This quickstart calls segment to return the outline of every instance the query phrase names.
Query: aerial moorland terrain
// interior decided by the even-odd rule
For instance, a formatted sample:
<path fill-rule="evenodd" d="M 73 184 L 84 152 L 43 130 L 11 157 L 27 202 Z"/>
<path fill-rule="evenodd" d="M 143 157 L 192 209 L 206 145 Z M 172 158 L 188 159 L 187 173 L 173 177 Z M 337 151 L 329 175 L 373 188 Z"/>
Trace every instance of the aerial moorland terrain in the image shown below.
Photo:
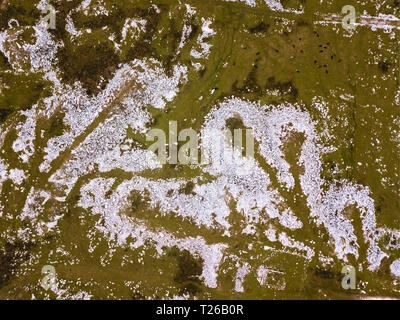
<path fill-rule="evenodd" d="M 360 299 L 374 297 L 400 298 L 400 1 L 293 0 L 0 0 L 0 299 Z M 239 161 L 160 162 L 147 135 L 153 128 L 166 133 L 168 157 L 186 141 L 170 142 L 174 124 L 178 133 L 187 127 L 200 134 L 210 129 L 251 132 L 254 139 L 254 157 L 232 152 Z M 342 268 L 351 265 L 356 273 L 356 288 L 344 289 Z M 344 28 L 342 7 L 353 5 L 357 16 L 354 28 Z M 54 8 L 54 25 L 44 18 L 49 8 Z M 55 272 L 54 281 L 47 283 L 45 270 Z M 243 151 L 252 141 L 243 137 Z M 208 143 L 200 138 L 199 149 Z"/>

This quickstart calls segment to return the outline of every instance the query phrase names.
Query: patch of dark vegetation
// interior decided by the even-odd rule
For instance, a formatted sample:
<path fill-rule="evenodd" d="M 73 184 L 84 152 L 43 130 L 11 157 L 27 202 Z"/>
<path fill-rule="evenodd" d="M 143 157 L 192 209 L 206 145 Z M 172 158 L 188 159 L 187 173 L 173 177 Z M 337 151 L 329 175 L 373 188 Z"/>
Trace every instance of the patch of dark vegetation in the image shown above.
<path fill-rule="evenodd" d="M 31 255 L 31 249 L 34 243 L 28 242 L 23 242 L 19 240 L 15 242 L 6 242 L 3 247 L 0 251 L 0 288 L 7 285 L 20 265 L 22 263 L 29 259 Z"/>
<path fill-rule="evenodd" d="M 137 59 L 141 59 L 145 57 L 151 57 L 161 62 L 162 66 L 168 76 L 171 76 L 173 72 L 173 66 L 179 56 L 176 55 L 176 51 L 178 47 L 181 38 L 181 34 L 176 25 L 175 19 L 165 21 L 168 11 L 166 6 L 161 5 L 159 6 L 160 12 L 157 12 L 153 7 L 149 8 L 145 11 L 141 12 L 141 18 L 146 19 L 145 31 L 141 38 L 135 42 L 135 44 L 128 50 L 122 62 L 128 62 Z M 169 23 L 169 25 L 162 34 L 158 34 L 160 28 L 158 27 L 164 17 L 163 23 Z M 155 37 L 158 37 L 157 41 L 153 41 Z"/>
<path fill-rule="evenodd" d="M 133 214 L 137 214 L 142 213 L 147 209 L 149 204 L 149 200 L 150 200 L 147 195 L 142 195 L 139 191 L 135 190 L 133 190 L 130 195 L 131 213 Z"/>
<path fill-rule="evenodd" d="M 104 89 L 119 64 L 119 58 L 115 52 L 111 41 L 106 41 L 102 42 L 96 42 L 92 43 L 88 42 L 77 46 L 67 42 L 64 47 L 60 48 L 57 53 L 58 58 L 63 80 L 71 84 L 79 80 L 88 95 L 97 94 L 99 91 Z"/>
<path fill-rule="evenodd" d="M 267 32 L 270 26 L 270 25 L 263 22 L 262 22 L 251 28 L 249 28 L 249 32 L 254 34 L 255 33 L 263 33 Z"/>
<path fill-rule="evenodd" d="M 51 0 L 50 3 L 55 9 L 57 13 L 56 18 L 56 29 L 49 29 L 49 32 L 55 36 L 57 40 L 61 40 L 66 41 L 69 37 L 69 35 L 65 28 L 66 24 L 66 20 L 69 13 L 74 9 L 79 6 L 82 1 L 80 0 L 63 1 Z"/>
<path fill-rule="evenodd" d="M 259 57 L 255 61 L 242 86 L 238 88 L 238 82 L 237 80 L 233 83 L 232 88 L 233 93 L 244 95 L 242 94 L 254 93 L 260 96 L 263 95 L 267 95 L 269 90 L 278 90 L 279 94 L 287 96 L 290 101 L 296 101 L 298 96 L 298 92 L 297 88 L 293 85 L 292 81 L 282 82 L 281 81 L 277 82 L 274 77 L 269 77 L 265 84 L 259 83 L 262 82 L 257 78 L 258 64 Z"/>
<path fill-rule="evenodd" d="M 126 18 L 123 13 L 119 8 L 117 8 L 107 15 L 96 15 L 98 16 L 90 15 L 86 15 L 79 11 L 75 11 L 71 14 L 71 18 L 74 22 L 76 28 L 81 29 L 88 29 L 95 30 L 100 29 L 104 27 L 108 27 L 115 36 L 117 41 L 120 41 L 122 36 L 121 31 Z"/>
<path fill-rule="evenodd" d="M 382 195 L 378 196 L 378 197 L 375 202 L 376 211 L 380 213 L 382 210 L 383 205 L 384 207 L 385 202 L 385 198 Z"/>
<path fill-rule="evenodd" d="M 153 8 L 149 8 L 147 12 L 143 14 L 142 18 L 144 18 L 147 20 L 144 34 L 139 41 L 136 42 L 134 46 L 129 49 L 125 60 L 130 61 L 136 59 L 140 59 L 144 57 L 154 55 L 155 53 L 151 46 L 152 40 L 157 30 L 158 25 L 161 19 L 161 13 L 157 13 L 157 11 Z"/>
<path fill-rule="evenodd" d="M 296 22 L 297 26 L 301 27 L 302 26 L 307 26 L 310 24 L 308 22 L 301 20 L 300 20 Z"/>
<path fill-rule="evenodd" d="M 378 63 L 378 68 L 384 73 L 385 73 L 389 70 L 390 64 L 390 63 L 386 61 L 382 61 Z"/>
<path fill-rule="evenodd" d="M 384 215 L 388 215 L 388 212 L 393 214 L 396 218 L 392 220 L 394 220 L 394 222 L 398 221 L 398 217 L 400 216 L 400 200 L 398 196 L 398 191 L 397 194 L 395 190 L 399 190 L 397 186 L 392 190 L 390 190 L 382 191 L 376 194 L 374 194 L 375 206 L 376 210 L 378 213 L 382 213 Z"/>
<path fill-rule="evenodd" d="M 10 109 L 8 109 L 0 108 L 0 123 L 4 122 L 9 115 L 14 111 Z"/>
<path fill-rule="evenodd" d="M 127 18 L 138 18 L 148 20 L 151 14 L 156 13 L 156 8 L 140 7 L 140 3 L 136 1 L 125 1 L 121 2 L 115 2 L 112 9 L 108 13 L 107 15 L 86 15 L 81 11 L 73 12 L 71 15 L 76 27 L 80 29 L 93 29 L 91 30 L 101 29 L 104 27 L 110 28 L 112 33 L 115 34 L 118 43 L 122 38 L 122 30 Z"/>
<path fill-rule="evenodd" d="M 327 290 L 341 290 L 341 281 L 343 277 L 343 274 L 329 270 L 323 269 L 319 267 L 311 268 L 308 271 L 307 281 L 309 285 L 307 287 L 310 294 L 317 288 L 323 288 Z"/>
<path fill-rule="evenodd" d="M 393 264 L 393 260 L 387 256 L 386 256 L 382 258 L 379 268 L 377 271 L 377 275 L 378 277 L 382 277 L 389 276 L 391 273 L 390 266 L 392 262 Z"/>
<path fill-rule="evenodd" d="M 194 187 L 194 183 L 192 181 L 188 181 L 186 184 L 179 189 L 179 193 L 187 195 L 194 195 L 195 193 L 193 191 Z"/>
<path fill-rule="evenodd" d="M 167 34 L 164 34 L 163 39 L 163 44 L 164 42 L 166 47 L 171 51 L 169 52 L 175 53 L 178 48 L 179 43 L 181 39 L 181 34 L 176 25 L 174 20 L 171 20 L 169 30 Z M 171 56 L 172 58 L 176 56 L 175 55 Z"/>
<path fill-rule="evenodd" d="M 176 56 L 171 55 L 167 55 L 161 59 L 161 63 L 162 63 L 164 70 L 165 68 L 166 73 L 168 76 L 172 76 L 173 72 L 173 66 L 176 59 Z"/>
<path fill-rule="evenodd" d="M 286 9 L 288 5 L 288 3 L 291 1 L 289 0 L 280 0 L 279 2 L 281 3 L 282 7 Z"/>
<path fill-rule="evenodd" d="M 159 172 L 163 175 L 161 176 L 168 179 L 171 178 L 175 178 L 180 177 L 182 176 L 185 165 L 178 163 L 177 164 L 171 163 L 166 163 Z M 183 141 L 178 141 L 178 151 L 180 148 L 184 143 Z M 169 152 L 167 147 L 167 154 Z M 179 188 L 177 191 L 179 192 Z"/>
<path fill-rule="evenodd" d="M 65 203 L 65 209 L 64 209 L 66 213 L 65 217 L 68 219 L 74 217 L 78 217 L 79 215 L 79 211 L 81 210 L 78 206 L 78 202 L 80 201 L 81 197 L 81 196 L 76 190 L 72 190 L 68 196 L 67 197 Z"/>
<path fill-rule="evenodd" d="M 298 95 L 298 91 L 296 87 L 292 84 L 292 81 L 280 82 L 276 82 L 274 77 L 270 77 L 267 81 L 266 88 L 272 90 L 278 90 L 281 95 L 287 95 L 292 96 L 293 100 L 297 100 Z"/>
<path fill-rule="evenodd" d="M 61 136 L 67 128 L 63 121 L 65 114 L 61 114 L 59 113 L 51 119 L 51 124 L 48 132 L 51 138 L 52 137 L 57 136 Z"/>
<path fill-rule="evenodd" d="M 331 271 L 318 268 L 317 267 L 314 271 L 314 275 L 317 277 L 324 279 L 335 279 L 341 276 L 340 275 L 340 274 L 335 273 Z"/>
<path fill-rule="evenodd" d="M 236 129 L 242 129 L 245 127 L 243 123 L 242 119 L 241 119 L 237 117 L 234 117 L 227 119 L 225 123 L 226 127 L 232 132 Z"/>
<path fill-rule="evenodd" d="M 13 111 L 26 110 L 33 106 L 39 99 L 49 96 L 50 92 L 46 87 L 46 82 L 42 80 L 38 77 L 34 77 L 21 74 L 17 75 L 0 71 L 0 77 L 5 86 L 0 95 L 0 121 L 4 121 Z"/>
<path fill-rule="evenodd" d="M 61 18 L 57 14 L 58 23 L 55 35 L 64 42 L 64 47 L 59 49 L 57 55 L 63 80 L 69 83 L 79 81 L 89 95 L 93 95 L 104 89 L 119 64 L 146 57 L 153 57 L 162 62 L 164 68 L 171 73 L 172 68 L 175 57 L 171 54 L 159 55 L 152 45 L 161 17 L 165 10 L 163 5 L 159 5 L 160 13 L 154 8 L 140 8 L 137 3 L 126 3 L 116 4 L 108 16 L 87 16 L 80 12 L 73 12 L 71 16 L 77 28 L 92 28 L 92 34 L 86 36 L 85 43 L 73 44 L 65 30 L 65 21 L 68 14 L 80 1 L 74 1 L 68 4 L 54 3 L 56 10 L 60 12 Z M 121 57 L 116 54 L 113 44 L 109 39 L 103 39 L 101 34 L 103 26 L 109 28 L 116 36 L 116 42 L 122 38 L 121 31 L 125 21 L 128 17 L 146 19 L 145 32 Z M 171 22 L 171 29 L 166 36 L 163 45 L 168 45 L 169 50 L 176 48 L 180 35 L 175 29 L 174 22 Z"/>
<path fill-rule="evenodd" d="M 207 70 L 207 68 L 205 67 L 203 68 L 199 71 L 199 77 L 202 78 L 206 72 Z"/>
<path fill-rule="evenodd" d="M 249 90 L 253 91 L 257 91 L 256 92 L 261 90 L 261 88 L 258 84 L 257 79 L 257 74 L 258 64 L 257 66 L 258 59 L 257 59 L 247 77 L 244 87 Z"/>
<path fill-rule="evenodd" d="M 0 10 L 0 31 L 6 30 L 9 26 L 8 24 L 11 19 L 17 20 L 20 26 L 30 26 L 34 25 L 36 21 L 40 20 L 40 11 L 35 7 L 38 1 L 15 0 L 9 1 L 5 8 Z M 11 2 L 13 4 L 8 4 Z"/>
<path fill-rule="evenodd" d="M 0 53 L 0 70 L 2 70 L 3 71 L 11 68 L 11 66 L 9 62 L 7 57 L 1 52 Z"/>
<path fill-rule="evenodd" d="M 195 38 L 195 37 L 198 33 L 198 31 L 199 27 L 197 25 L 193 24 L 191 24 L 190 27 L 191 27 L 191 31 L 188 37 L 188 40 L 191 40 Z"/>
<path fill-rule="evenodd" d="M 242 87 L 237 87 L 237 81 L 234 82 L 232 86 L 232 91 L 243 94 L 251 92 L 256 93 L 262 94 L 262 89 L 257 80 L 257 72 L 258 66 L 257 64 L 258 60 L 257 58 L 255 62 L 252 67 L 252 68 L 246 78 Z"/>
<path fill-rule="evenodd" d="M 300 155 L 302 146 L 305 140 L 305 137 L 303 133 L 296 131 L 292 131 L 292 130 L 288 132 L 288 134 L 284 137 L 283 141 L 283 145 L 282 150 L 285 156 L 286 161 L 292 166 L 292 169 L 299 168 L 300 170 L 299 159 Z M 304 167 L 301 173 L 300 171 L 300 174 L 304 174 L 303 173 Z"/>
<path fill-rule="evenodd" d="M 174 277 L 174 281 L 181 286 L 180 290 L 182 294 L 188 293 L 194 296 L 194 295 L 201 291 L 201 281 L 199 278 L 202 273 L 203 267 L 203 262 L 204 262 L 202 258 L 196 258 L 187 250 L 180 250 L 176 247 L 174 247 L 170 250 L 169 255 L 175 257 L 178 263 L 178 267 L 175 273 Z"/>
<path fill-rule="evenodd" d="M 157 125 L 158 125 L 161 117 L 161 114 L 155 114 L 145 126 L 147 127 L 145 128 L 152 128 Z"/>

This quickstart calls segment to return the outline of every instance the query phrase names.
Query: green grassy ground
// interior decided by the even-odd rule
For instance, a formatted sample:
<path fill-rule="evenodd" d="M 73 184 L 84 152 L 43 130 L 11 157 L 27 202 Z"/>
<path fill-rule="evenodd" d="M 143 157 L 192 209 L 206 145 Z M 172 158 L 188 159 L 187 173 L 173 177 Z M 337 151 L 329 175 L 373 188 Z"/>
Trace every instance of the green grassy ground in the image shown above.
<path fill-rule="evenodd" d="M 369 26 L 359 26 L 352 35 L 339 26 L 316 24 L 324 14 L 339 14 L 346 1 L 281 1 L 285 8 L 304 8 L 304 14 L 272 11 L 265 5 L 253 8 L 242 3 L 205 0 L 185 1 L 197 9 L 191 21 L 192 31 L 185 47 L 176 55 L 186 10 L 180 1 L 156 1 L 161 12 L 149 8 L 153 1 L 102 1 L 111 14 L 99 17 L 77 11 L 71 16 L 77 29 L 91 28 L 91 32 L 74 40 L 65 29 L 67 13 L 79 5 L 80 1 L 53 1 L 57 12 L 57 29 L 51 31 L 53 39 L 64 42 L 57 52 L 59 78 L 69 85 L 79 80 L 88 95 L 96 95 L 104 89 L 120 64 L 136 59 L 153 58 L 160 61 L 167 74 L 172 74 L 174 64 L 189 66 L 188 82 L 179 88 L 179 94 L 162 110 L 149 107 L 155 126 L 167 131 L 169 120 L 177 121 L 179 128 L 191 127 L 199 131 L 212 107 L 232 96 L 273 106 L 282 103 L 297 103 L 300 109 L 309 113 L 321 132 L 327 130 L 330 136 L 322 143 L 335 147 L 337 151 L 324 155 L 322 176 L 327 187 L 341 179 L 369 187 L 374 201 L 378 227 L 398 229 L 400 220 L 400 163 L 399 142 L 393 139 L 393 130 L 399 130 L 400 109 L 395 97 L 399 89 L 398 32 L 372 31 Z M 110 261 L 103 267 L 100 262 L 108 255 L 111 243 L 94 227 L 99 218 L 78 206 L 81 186 L 96 177 L 115 178 L 114 189 L 122 182 L 132 178 L 133 173 L 116 170 L 106 173 L 95 170 L 79 179 L 63 205 L 51 198 L 40 212 L 40 219 L 47 221 L 59 213 L 58 231 L 39 236 L 33 232 L 27 240 L 14 243 L 5 237 L 1 237 L 0 276 L 0 298 L 22 299 L 56 297 L 38 286 L 42 266 L 51 263 L 72 294 L 83 290 L 100 299 L 115 298 L 131 299 L 158 298 L 186 294 L 200 298 L 243 299 L 297 298 L 301 299 L 354 298 L 365 289 L 368 295 L 398 296 L 399 288 L 389 270 L 390 262 L 399 257 L 399 249 L 387 250 L 391 259 L 385 259 L 378 272 L 357 271 L 359 282 L 369 284 L 350 293 L 343 290 L 340 283 L 342 262 L 335 258 L 326 230 L 312 223 L 306 197 L 301 190 L 299 178 L 304 169 L 297 163 L 304 137 L 295 132 L 288 138 L 284 152 L 295 180 L 294 190 L 288 190 L 279 184 L 275 171 L 257 153 L 256 157 L 264 170 L 270 174 L 273 186 L 283 195 L 286 204 L 302 222 L 304 227 L 291 233 L 294 238 L 313 246 L 315 251 L 334 258 L 334 264 L 328 269 L 320 264 L 319 253 L 310 261 L 289 253 L 264 251 L 263 246 L 271 244 L 262 232 L 267 227 L 259 223 L 257 238 L 242 234 L 243 217 L 235 208 L 234 199 L 230 204 L 231 237 L 224 236 L 222 230 L 205 228 L 174 214 L 162 215 L 157 208 L 149 208 L 147 199 L 132 195 L 132 207 L 121 213 L 143 221 L 150 230 L 164 229 L 179 238 L 202 236 L 208 244 L 223 242 L 229 245 L 225 256 L 236 255 L 247 261 L 266 264 L 278 272 L 268 280 L 269 286 L 260 286 L 253 271 L 245 277 L 244 293 L 234 292 L 234 280 L 237 269 L 233 259 L 224 259 L 219 270 L 218 287 L 213 289 L 207 287 L 198 279 L 202 266 L 200 259 L 176 248 L 165 248 L 165 255 L 157 257 L 151 245 L 133 250 L 116 246 Z M 116 97 L 68 149 L 53 161 L 49 173 L 39 172 L 48 140 L 70 129 L 63 122 L 64 115 L 61 109 L 48 118 L 39 118 L 36 128 L 35 153 L 28 163 L 23 163 L 11 148 L 17 134 L 16 123 L 26 120 L 18 111 L 27 110 L 36 103 L 45 110 L 44 98 L 51 94 L 51 83 L 45 81 L 42 74 L 29 71 L 28 65 L 21 74 L 14 71 L 5 54 L 0 54 L 0 123 L 9 128 L 0 151 L 0 157 L 13 168 L 25 169 L 28 177 L 19 188 L 10 180 L 4 181 L 0 196 L 3 214 L 0 218 L 0 233 L 14 238 L 20 228 L 33 229 L 33 221 L 18 219 L 32 186 L 58 193 L 47 179 L 71 157 L 70 153 L 101 123 L 111 116 L 124 94 Z M 41 16 L 35 1 L 14 1 L 0 10 L 0 30 L 7 30 L 10 18 L 18 19 L 22 33 L 18 35 L 20 42 L 32 41 L 29 32 Z M 201 31 L 201 17 L 213 17 L 212 28 L 217 34 L 206 41 L 212 45 L 210 54 L 198 72 L 191 66 L 191 51 Z M 161 169 L 144 171 L 138 174 L 149 179 L 183 178 L 189 182 L 198 176 L 203 182 L 212 180 L 198 169 L 182 166 L 164 165 Z M 109 38 L 111 32 L 120 40 L 125 19 L 133 17 L 147 20 L 145 33 L 137 40 L 128 40 L 118 52 Z M 366 257 L 366 246 L 362 239 L 360 215 L 356 208 L 348 206 L 346 214 L 354 219 L 353 225 L 360 240 L 360 259 L 349 261 L 355 266 Z M 387 0 L 388 6 L 377 11 L 372 4 L 356 5 L 357 12 L 399 14 L 399 4 Z M 320 96 L 328 105 L 329 120 L 316 109 L 312 100 Z M 127 134 L 144 147 L 150 146 L 143 135 L 128 130 Z M 89 252 L 90 243 L 88 233 L 100 243 L 93 252 Z M 138 85 L 133 78 L 127 91 Z M 173 192 L 190 192 L 190 186 Z M 385 247 L 390 239 L 382 239 L 381 247 Z M 251 253 L 247 248 L 249 243 L 254 244 Z M 340 95 L 352 96 L 345 101 Z M 80 263 L 70 264 L 75 259 Z"/>

